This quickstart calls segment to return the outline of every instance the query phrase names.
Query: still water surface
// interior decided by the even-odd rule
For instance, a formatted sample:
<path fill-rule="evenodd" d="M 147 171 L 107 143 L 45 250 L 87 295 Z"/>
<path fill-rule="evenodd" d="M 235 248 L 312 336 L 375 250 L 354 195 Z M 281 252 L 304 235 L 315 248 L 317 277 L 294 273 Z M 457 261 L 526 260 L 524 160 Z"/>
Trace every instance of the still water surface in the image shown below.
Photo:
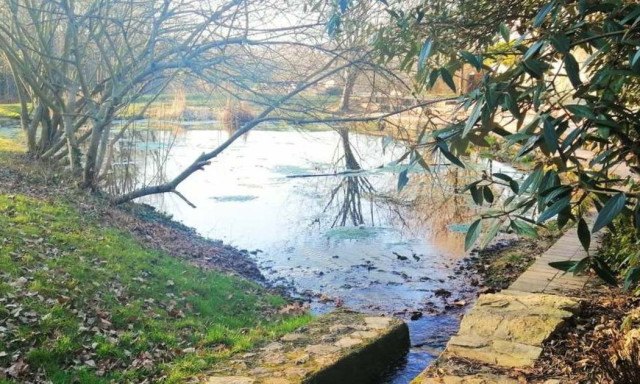
<path fill-rule="evenodd" d="M 398 174 L 404 167 L 393 163 L 405 152 L 403 146 L 383 138 L 350 133 L 348 144 L 359 167 L 366 171 L 354 175 L 320 176 L 345 171 L 345 139 L 333 131 L 303 132 L 291 131 L 253 131 L 243 140 L 238 140 L 207 167 L 186 180 L 178 189 L 198 208 L 192 208 L 175 195 L 152 196 L 143 200 L 207 236 L 249 251 L 269 280 L 294 288 L 296 292 L 313 297 L 312 311 L 321 313 L 339 305 L 361 311 L 400 316 L 408 320 L 411 315 L 424 314 L 421 318 L 409 322 L 413 349 L 382 381 L 388 383 L 407 383 L 431 361 L 457 328 L 460 311 L 446 311 L 456 299 L 472 299 L 474 289 L 454 273 L 454 266 L 464 257 L 463 234 L 474 213 L 468 201 L 453 191 L 462 186 L 473 176 L 456 168 L 435 166 L 435 175 L 428 175 L 418 165 L 409 171 L 410 183 L 400 194 L 397 190 Z M 152 139 L 137 143 L 136 147 L 154 155 L 155 162 L 137 157 L 135 161 L 144 176 L 137 179 L 138 185 L 173 176 L 193 161 L 200 153 L 215 148 L 229 136 L 222 130 L 179 130 L 159 134 Z M 433 294 L 440 289 L 452 292 L 451 298 L 444 299 Z M 513 173 L 513 169 L 493 165 L 505 173 Z M 476 171 L 488 166 L 479 161 Z"/>

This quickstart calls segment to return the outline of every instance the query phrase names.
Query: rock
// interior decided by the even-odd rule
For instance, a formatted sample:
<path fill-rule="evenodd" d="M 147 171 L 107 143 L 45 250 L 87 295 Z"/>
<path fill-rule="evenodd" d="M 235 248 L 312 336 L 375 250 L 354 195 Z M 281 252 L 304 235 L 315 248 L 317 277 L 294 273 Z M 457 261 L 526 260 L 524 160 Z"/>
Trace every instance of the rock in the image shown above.
<path fill-rule="evenodd" d="M 368 328 L 379 330 L 380 329 L 384 329 L 388 327 L 390 322 L 391 322 L 391 318 L 385 317 L 365 317 L 365 323 Z"/>
<path fill-rule="evenodd" d="M 204 382 L 207 384 L 251 384 L 256 383 L 256 379 L 248 377 L 234 376 L 227 376 L 225 377 L 210 377 Z"/>
<path fill-rule="evenodd" d="M 336 346 L 340 348 L 349 348 L 363 343 L 362 339 L 349 337 L 343 337 L 333 344 Z"/>
<path fill-rule="evenodd" d="M 280 338 L 279 342 L 272 342 L 255 353 L 238 355 L 231 361 L 222 361 L 210 370 L 217 373 L 220 377 L 205 379 L 204 383 L 221 384 L 295 384 L 303 382 L 364 384 L 372 382 L 393 362 L 408 350 L 410 343 L 407 325 L 396 318 L 368 316 L 350 311 L 338 311 L 331 314 L 319 317 L 306 326 Z"/>
<path fill-rule="evenodd" d="M 269 365 L 279 365 L 285 363 L 287 360 L 285 356 L 281 353 L 275 352 L 270 352 L 266 354 L 262 357 L 262 362 Z"/>
<path fill-rule="evenodd" d="M 457 376 L 445 376 L 434 378 L 419 378 L 411 382 L 411 384 L 519 384 L 519 381 L 504 376 L 485 374 L 477 374 L 479 375 Z"/>
<path fill-rule="evenodd" d="M 285 377 L 290 378 L 300 378 L 304 377 L 307 373 L 307 370 L 303 368 L 298 368 L 292 367 L 284 370 L 284 373 Z"/>
<path fill-rule="evenodd" d="M 510 367 L 532 366 L 542 351 L 542 343 L 550 337 L 579 307 L 579 303 L 568 298 L 550 295 L 504 291 L 498 294 L 488 294 L 480 297 L 470 312 L 466 314 L 462 320 L 458 334 L 450 340 L 445 351 L 447 355 L 473 359 L 492 364 Z"/>
<path fill-rule="evenodd" d="M 264 367 L 258 367 L 253 369 L 248 372 L 251 376 L 254 376 L 259 377 L 264 376 L 270 373 L 272 371 Z"/>
<path fill-rule="evenodd" d="M 333 333 L 337 333 L 351 329 L 349 326 L 342 324 L 337 324 L 329 327 L 329 332 Z"/>
<path fill-rule="evenodd" d="M 272 343 L 271 343 L 262 348 L 262 350 L 266 351 L 270 351 L 281 350 L 283 347 L 282 343 L 274 342 Z"/>
<path fill-rule="evenodd" d="M 306 351 L 312 354 L 319 355 L 325 355 L 332 354 L 337 352 L 341 349 L 340 348 L 336 346 L 327 344 L 319 344 L 315 345 L 311 345 L 305 348 Z"/>
<path fill-rule="evenodd" d="M 299 333 L 292 333 L 284 335 L 281 339 L 283 341 L 297 341 L 305 338 L 305 336 L 303 334 Z"/>
<path fill-rule="evenodd" d="M 262 384 L 291 384 L 296 382 L 289 379 L 283 378 L 267 378 L 262 381 Z"/>
<path fill-rule="evenodd" d="M 356 331 L 352 333 L 351 332 L 351 336 L 356 338 L 367 339 L 376 337 L 378 334 L 377 332 L 371 331 Z"/>
<path fill-rule="evenodd" d="M 446 298 L 450 297 L 452 294 L 451 292 L 445 289 L 441 288 L 434 291 L 435 296 L 439 297 Z M 442 282 L 444 282 L 443 280 Z"/>

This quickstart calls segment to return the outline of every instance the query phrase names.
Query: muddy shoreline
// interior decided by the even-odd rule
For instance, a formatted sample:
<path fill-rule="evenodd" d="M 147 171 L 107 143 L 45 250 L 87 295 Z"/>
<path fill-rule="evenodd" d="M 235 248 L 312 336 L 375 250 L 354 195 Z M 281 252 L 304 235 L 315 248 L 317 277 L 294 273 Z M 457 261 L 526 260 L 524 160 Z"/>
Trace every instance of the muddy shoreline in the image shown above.
<path fill-rule="evenodd" d="M 45 164 L 33 165 L 25 155 L 14 155 L 10 164 L 0 169 L 0 192 L 11 194 L 17 193 L 50 201 L 62 200 L 71 204 L 84 215 L 98 218 L 105 226 L 110 225 L 133 234 L 141 243 L 152 249 L 161 250 L 175 257 L 179 257 L 197 266 L 240 276 L 268 287 L 267 282 L 254 261 L 249 256 L 249 252 L 235 248 L 218 240 L 210 240 L 198 234 L 195 229 L 186 226 L 159 212 L 154 208 L 145 204 L 130 203 L 117 207 L 112 207 L 104 196 L 84 192 L 72 185 L 71 181 L 64 178 L 52 177 Z"/>

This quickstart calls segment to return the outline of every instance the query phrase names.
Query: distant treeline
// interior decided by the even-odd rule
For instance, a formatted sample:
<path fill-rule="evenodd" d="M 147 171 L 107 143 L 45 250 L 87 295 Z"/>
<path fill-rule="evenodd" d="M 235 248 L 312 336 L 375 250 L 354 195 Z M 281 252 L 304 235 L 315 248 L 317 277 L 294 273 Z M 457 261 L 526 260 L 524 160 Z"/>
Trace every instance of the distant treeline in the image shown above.
<path fill-rule="evenodd" d="M 0 63 L 0 102 L 5 103 L 13 103 L 18 101 L 17 91 L 14 79 L 11 72 L 10 68 L 3 63 Z"/>

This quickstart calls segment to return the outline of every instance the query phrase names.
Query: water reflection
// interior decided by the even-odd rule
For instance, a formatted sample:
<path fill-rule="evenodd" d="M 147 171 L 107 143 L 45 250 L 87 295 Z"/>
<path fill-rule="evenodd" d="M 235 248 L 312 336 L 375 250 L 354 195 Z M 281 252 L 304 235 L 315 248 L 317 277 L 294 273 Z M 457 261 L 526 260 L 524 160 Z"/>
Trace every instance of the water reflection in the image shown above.
<path fill-rule="evenodd" d="M 331 225 L 332 229 L 337 226 L 343 227 L 349 224 L 356 226 L 366 225 L 366 218 L 369 218 L 369 226 L 375 226 L 374 206 L 379 200 L 375 188 L 369 180 L 363 170 L 356 156 L 350 140 L 349 131 L 346 127 L 337 129 L 342 150 L 342 160 L 346 175 L 338 178 L 337 186 L 331 188 L 328 202 L 325 207 L 324 212 L 335 211 L 334 218 Z M 394 210 L 397 215 L 401 217 L 400 211 Z M 387 208 L 393 210 L 393 206 L 387 205 Z"/>
<path fill-rule="evenodd" d="M 184 135 L 186 131 L 184 127 L 178 124 L 169 122 L 153 122 L 146 120 L 132 123 L 124 122 L 116 122 L 112 130 L 112 135 L 103 173 L 101 180 L 106 191 L 110 194 L 116 196 L 127 193 L 135 189 L 149 185 L 158 184 L 164 182 L 168 179 L 167 171 L 167 161 L 174 144 L 180 135 Z"/>
<path fill-rule="evenodd" d="M 477 169 L 464 170 L 440 166 L 441 159 L 432 159 L 434 172 L 429 174 L 416 167 L 409 172 L 410 182 L 400 193 L 396 190 L 398 174 L 403 166 L 393 164 L 406 150 L 399 142 L 386 147 L 381 139 L 342 130 L 318 132 L 274 131 L 255 131 L 245 140 L 234 143 L 204 170 L 187 179 L 179 188 L 198 208 L 194 210 L 172 195 L 151 196 L 142 200 L 171 215 L 205 235 L 255 252 L 254 258 L 267 278 L 316 297 L 312 309 L 318 312 L 329 310 L 338 303 L 360 311 L 391 314 L 418 312 L 430 314 L 410 324 L 412 343 L 416 346 L 405 362 L 404 368 L 390 375 L 390 383 L 405 383 L 411 372 L 422 369 L 433 354 L 423 348 L 440 348 L 456 327 L 458 317 L 443 311 L 448 302 L 434 297 L 434 291 L 441 289 L 452 291 L 451 301 L 466 294 L 464 285 L 452 280 L 454 263 L 463 257 L 463 234 L 475 210 L 465 197 L 454 192 L 488 166 L 479 160 Z M 200 153 L 216 147 L 229 136 L 223 129 L 205 130 L 182 126 L 153 132 L 138 127 L 117 151 L 121 155 L 114 164 L 112 178 L 124 177 L 115 188 L 121 190 L 151 183 L 177 174 Z M 507 168 L 502 173 L 514 172 Z"/>

